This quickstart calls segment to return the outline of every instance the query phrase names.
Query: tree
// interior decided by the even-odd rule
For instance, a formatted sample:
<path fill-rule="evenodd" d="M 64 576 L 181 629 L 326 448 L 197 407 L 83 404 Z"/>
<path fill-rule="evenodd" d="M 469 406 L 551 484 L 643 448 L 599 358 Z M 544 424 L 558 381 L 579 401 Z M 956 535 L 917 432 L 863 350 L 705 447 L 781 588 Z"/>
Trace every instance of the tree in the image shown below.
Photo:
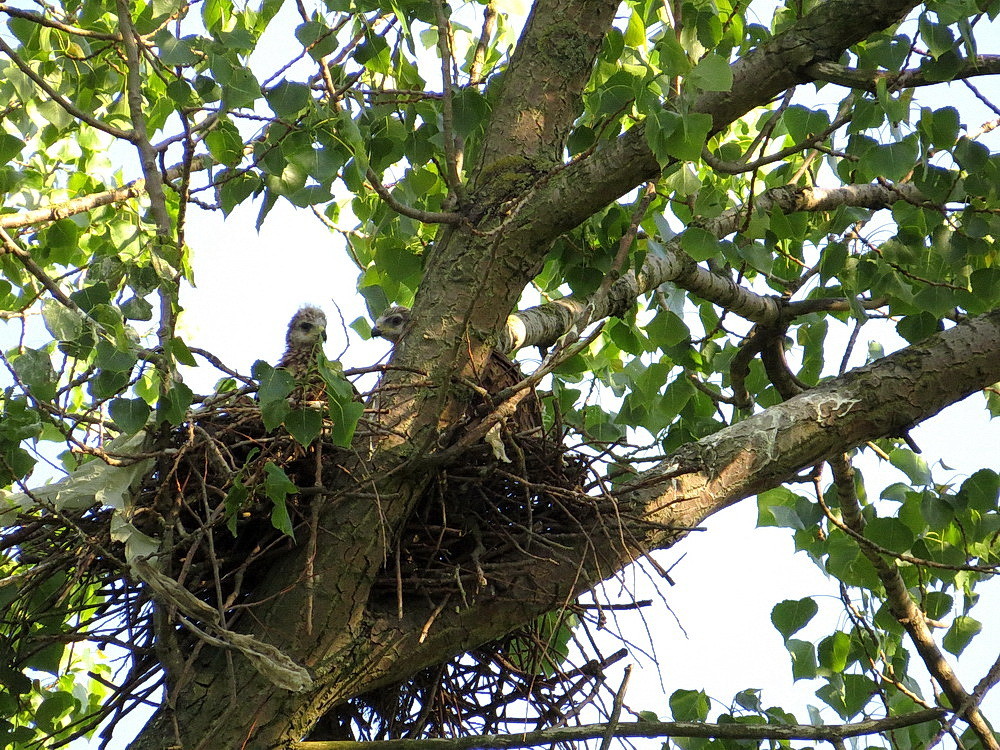
<path fill-rule="evenodd" d="M 271 747 L 378 727 L 433 734 L 434 675 L 501 653 L 512 673 L 558 675 L 580 596 L 637 559 L 675 544 L 707 517 L 757 494 L 763 523 L 793 528 L 797 544 L 842 583 L 849 623 L 816 644 L 790 638 L 816 611 L 810 600 L 779 603 L 773 615 L 801 675 L 827 680 L 818 695 L 847 722 L 861 715 L 886 721 L 800 732 L 838 744 L 851 732 L 891 736 L 899 746 L 924 746 L 950 732 L 970 748 L 999 746 L 979 704 L 999 675 L 995 665 L 976 687 L 961 684 L 949 662 L 982 628 L 970 613 L 1000 558 L 997 472 L 938 482 L 906 441 L 908 428 L 982 389 L 993 416 L 1000 407 L 1000 274 L 996 249 L 1000 159 L 981 142 L 997 121 L 976 128 L 970 115 L 919 97 L 966 88 L 997 113 L 972 80 L 995 75 L 1000 59 L 976 51 L 1000 5 L 986 0 L 791 2 L 765 14 L 721 0 L 662 3 L 536 0 L 522 28 L 500 4 L 298 2 L 294 37 L 277 40 L 281 63 L 249 62 L 283 3 L 74 1 L 35 10 L 3 4 L 0 146 L 2 309 L 23 333 L 5 352 L 2 482 L 11 487 L 3 537 L 4 737 L 16 747 L 86 733 L 164 687 L 164 701 L 134 747 Z M 411 322 L 362 407 L 344 378 L 374 371 L 320 360 L 326 404 L 289 403 L 292 377 L 261 362 L 249 378 L 176 334 L 185 281 L 192 279 L 184 223 L 193 204 L 225 213 L 256 199 L 261 223 L 279 200 L 313 211 L 344 242 L 373 316 L 392 303 L 412 304 Z M 600 732 L 743 738 L 786 737 L 795 718 L 742 697 L 743 716 L 700 727 L 614 724 Z M 878 450 L 910 477 L 873 498 L 851 466 L 853 451 Z M 848 370 L 856 336 L 863 324 L 892 327 L 909 345 Z M 484 380 L 497 356 L 535 345 L 547 352 L 531 374 Z M 181 365 L 217 368 L 224 377 L 215 393 L 198 395 L 177 376 Z M 30 480 L 36 462 L 58 453 L 69 476 L 52 491 Z M 705 721 L 704 695 L 675 695 L 674 718 Z M 127 667 L 115 673 L 79 642 L 125 649 Z M 924 663 L 941 694 L 922 698 L 909 660 Z"/>

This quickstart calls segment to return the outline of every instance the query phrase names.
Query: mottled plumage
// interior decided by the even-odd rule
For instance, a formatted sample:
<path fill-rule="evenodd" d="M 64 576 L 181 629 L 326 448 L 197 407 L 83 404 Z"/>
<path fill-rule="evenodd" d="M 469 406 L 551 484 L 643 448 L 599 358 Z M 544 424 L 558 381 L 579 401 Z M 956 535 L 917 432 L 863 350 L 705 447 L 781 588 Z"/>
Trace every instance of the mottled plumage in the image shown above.
<path fill-rule="evenodd" d="M 410 308 L 395 305 L 388 308 L 378 317 L 372 330 L 372 336 L 385 338 L 395 344 L 401 338 L 410 319 Z"/>
<path fill-rule="evenodd" d="M 288 370 L 297 382 L 297 388 L 294 396 L 302 400 L 318 400 L 323 398 L 324 384 L 316 366 L 317 358 L 327 337 L 326 331 L 327 321 L 324 311 L 312 306 L 306 306 L 297 311 L 289 323 L 286 335 L 286 349 L 277 367 Z"/>
<path fill-rule="evenodd" d="M 495 394 L 518 383 L 524 378 L 518 365 L 497 349 L 493 349 L 482 372 L 477 373 L 477 381 L 488 394 Z M 403 306 L 392 306 L 379 316 L 372 330 L 372 335 L 381 337 L 397 344 L 410 325 L 410 309 Z M 542 426 L 540 405 L 533 389 L 517 406 L 512 421 L 515 433 L 534 432 Z M 473 418 L 484 416 L 483 404 L 473 404 L 469 416 Z"/>

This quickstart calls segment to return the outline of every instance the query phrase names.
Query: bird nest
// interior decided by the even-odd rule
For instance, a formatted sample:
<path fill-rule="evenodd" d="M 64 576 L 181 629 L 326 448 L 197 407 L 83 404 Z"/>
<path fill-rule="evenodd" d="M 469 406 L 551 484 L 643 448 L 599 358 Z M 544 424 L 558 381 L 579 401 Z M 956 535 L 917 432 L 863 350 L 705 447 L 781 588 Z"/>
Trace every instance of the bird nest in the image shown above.
<path fill-rule="evenodd" d="M 30 666 L 41 645 L 32 635 L 41 616 L 63 609 L 62 638 L 117 645 L 128 652 L 128 669 L 119 674 L 112 697 L 79 734 L 110 717 L 112 725 L 137 701 L 153 698 L 162 681 L 152 590 L 130 572 L 117 523 L 126 517 L 131 534 L 142 534 L 159 544 L 162 572 L 201 602 L 228 619 L 230 613 L 253 604 L 255 587 L 275 559 L 307 539 L 314 508 L 330 487 L 343 487 L 350 480 L 342 467 L 351 454 L 333 444 L 325 433 L 305 447 L 282 428 L 267 431 L 256 403 L 236 395 L 190 415 L 189 420 L 160 438 L 161 450 L 125 513 L 98 506 L 71 513 L 57 512 L 43 502 L 4 531 L 0 544 L 6 576 L 17 585 L 0 590 L 10 604 L 0 618 L 0 632 L 10 644 L 14 671 Z M 403 606 L 417 596 L 432 602 L 463 602 L 484 591 L 501 590 L 528 565 L 560 548 L 559 538 L 580 532 L 588 516 L 601 513 L 601 502 L 584 490 L 598 471 L 586 458 L 565 448 L 564 431 L 557 425 L 533 435 L 503 435 L 508 461 L 498 458 L 496 448 L 477 442 L 437 471 L 400 534 L 371 594 Z M 576 670 L 566 667 L 569 639 L 583 615 L 570 609 L 547 617 L 448 662 L 422 671 L 404 682 L 358 698 L 330 713 L 325 731 L 332 737 L 442 736 L 478 724 L 485 731 L 504 731 L 511 706 L 528 701 L 540 727 L 565 722 L 577 706 L 593 701 L 609 659 L 594 653 Z M 172 632 L 177 639 L 194 639 L 175 622 Z"/>

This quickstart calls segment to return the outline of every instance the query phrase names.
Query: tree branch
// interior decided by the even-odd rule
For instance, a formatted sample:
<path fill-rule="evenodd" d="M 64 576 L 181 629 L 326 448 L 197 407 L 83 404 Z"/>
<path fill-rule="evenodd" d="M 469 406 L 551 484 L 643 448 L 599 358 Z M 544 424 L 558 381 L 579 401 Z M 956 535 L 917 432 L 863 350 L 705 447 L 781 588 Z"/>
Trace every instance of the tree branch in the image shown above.
<path fill-rule="evenodd" d="M 299 742 L 291 745 L 292 750 L 472 750 L 477 747 L 492 750 L 506 750 L 569 742 L 580 742 L 604 737 L 610 728 L 615 738 L 649 738 L 694 737 L 739 740 L 764 740 L 783 741 L 798 740 L 831 741 L 881 733 L 943 719 L 948 713 L 943 709 L 927 709 L 899 716 L 838 725 L 794 725 L 681 722 L 646 722 L 595 724 L 572 727 L 564 727 L 507 735 L 484 735 L 449 738 L 387 740 L 366 742 L 336 741 Z"/>
<path fill-rule="evenodd" d="M 731 66 L 734 77 L 733 86 L 727 92 L 708 92 L 697 99 L 691 111 L 712 115 L 714 132 L 718 132 L 754 108 L 765 105 L 782 92 L 809 79 L 806 71 L 813 63 L 838 59 L 844 50 L 875 32 L 893 25 L 918 3 L 913 0 L 863 0 L 828 0 L 783 31 L 742 57 Z M 520 220 L 524 244 L 545 248 L 553 238 L 578 225 L 593 213 L 657 174 L 661 168 L 647 143 L 642 123 L 627 131 L 612 144 L 600 146 L 591 154 L 567 166 L 547 183 L 536 189 L 537 195 L 527 201 Z"/>
<path fill-rule="evenodd" d="M 702 268 L 681 248 L 684 232 L 666 242 L 659 244 L 648 254 L 638 273 L 630 271 L 609 287 L 606 293 L 583 299 L 571 296 L 512 314 L 508 320 L 504 342 L 509 352 L 525 346 L 549 345 L 569 329 L 584 310 L 591 309 L 593 320 L 622 314 L 633 306 L 637 298 L 669 281 L 752 322 L 775 326 L 785 315 L 793 316 L 814 310 L 815 301 L 804 300 L 795 307 L 787 306 L 777 297 L 760 295 L 741 286 L 729 277 Z M 850 185 L 834 189 L 783 187 L 775 188 L 757 196 L 752 204 L 735 207 L 703 223 L 700 227 L 720 239 L 740 230 L 753 211 L 768 212 L 777 207 L 786 213 L 801 211 L 830 211 L 842 206 L 856 206 L 876 210 L 889 207 L 897 200 L 922 201 L 923 197 L 913 185 L 905 183 L 893 186 L 878 184 Z"/>
<path fill-rule="evenodd" d="M 126 96 L 128 101 L 134 136 L 133 141 L 138 152 L 145 181 L 145 187 L 150 199 L 150 209 L 155 223 L 158 246 L 151 249 L 154 267 L 159 264 L 163 265 L 161 256 L 164 249 L 172 245 L 179 256 L 182 251 L 174 236 L 172 222 L 167 208 L 163 182 L 157 161 L 157 153 L 148 136 L 143 101 L 140 52 L 137 34 L 132 21 L 127 0 L 116 0 L 117 13 L 126 57 Z M 179 283 L 180 271 L 175 269 L 169 285 L 165 281 L 169 276 L 169 271 L 161 269 L 161 282 L 158 289 L 160 301 L 160 323 L 157 334 L 161 349 L 166 352 L 176 326 L 176 310 L 173 300 L 173 295 L 167 287 Z M 164 357 L 159 367 L 161 378 L 161 392 L 165 394 L 171 387 L 177 375 L 171 357 Z M 190 169 L 184 169 L 182 174 L 188 174 Z M 175 262 L 172 266 L 179 267 L 181 263 Z"/>
<path fill-rule="evenodd" d="M 122 202 L 136 198 L 146 193 L 146 180 L 141 178 L 122 186 L 110 189 L 106 191 L 83 196 L 43 208 L 29 210 L 11 214 L 0 214 L 0 229 L 20 228 L 46 222 L 52 222 L 71 216 L 90 211 L 103 206 Z M 215 163 L 210 156 L 204 155 L 193 158 L 190 167 L 191 172 L 207 169 Z M 168 182 L 181 177 L 185 171 L 184 165 L 168 168 L 164 175 Z"/>
<path fill-rule="evenodd" d="M 122 41 L 119 35 L 97 32 L 63 23 L 47 17 L 38 13 L 13 7 L 5 3 L 0 3 L 0 11 L 14 17 L 19 18 L 81 37 L 115 42 Z"/>
<path fill-rule="evenodd" d="M 76 119 L 112 136 L 126 141 L 135 142 L 136 135 L 134 131 L 126 131 L 103 122 L 81 110 L 55 90 L 45 79 L 40 76 L 0 37 L 0 50 L 29 78 L 56 103 Z"/>
<path fill-rule="evenodd" d="M 826 81 L 850 88 L 876 92 L 879 81 L 885 80 L 890 90 L 895 90 L 939 84 L 940 80 L 928 79 L 921 68 L 893 72 L 855 69 L 830 61 L 822 61 L 811 64 L 804 71 L 812 80 Z M 967 58 L 957 62 L 958 70 L 950 75 L 949 81 L 959 80 L 1000 73 L 1000 55 L 980 55 L 973 58 Z"/>
<path fill-rule="evenodd" d="M 406 205 L 397 200 L 385 186 L 373 170 L 369 168 L 366 173 L 366 178 L 380 198 L 385 201 L 388 206 L 401 215 L 429 224 L 459 224 L 465 220 L 462 214 L 446 212 L 433 212 L 421 210 Z"/>
<path fill-rule="evenodd" d="M 475 172 L 474 181 L 480 188 L 497 161 L 505 157 L 515 157 L 540 168 L 561 163 L 563 145 L 579 112 L 580 95 L 590 76 L 595 58 L 605 35 L 612 22 L 619 3 L 609 0 L 538 0 L 533 6 L 513 55 L 501 82 Z"/>
<path fill-rule="evenodd" d="M 985 719 L 977 708 L 977 703 L 964 688 L 950 664 L 938 647 L 927 625 L 925 615 L 914 602 L 898 569 L 869 546 L 861 543 L 861 551 L 870 561 L 885 589 L 887 602 L 894 617 L 906 631 L 928 670 L 942 687 L 949 700 L 986 748 L 990 750 L 1000 750 L 1000 745 Z M 859 506 L 854 484 L 854 470 L 846 456 L 839 454 L 829 459 L 845 524 L 858 534 L 863 534 L 865 524 Z"/>

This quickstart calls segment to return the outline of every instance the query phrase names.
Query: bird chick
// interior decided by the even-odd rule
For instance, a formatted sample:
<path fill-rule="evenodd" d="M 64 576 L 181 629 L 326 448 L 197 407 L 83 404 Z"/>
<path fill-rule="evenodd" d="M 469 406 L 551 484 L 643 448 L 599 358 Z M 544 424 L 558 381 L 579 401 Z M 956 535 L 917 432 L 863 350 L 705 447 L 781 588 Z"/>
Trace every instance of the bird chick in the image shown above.
<path fill-rule="evenodd" d="M 278 364 L 279 368 L 286 369 L 306 393 L 302 394 L 307 400 L 315 396 L 314 392 L 318 390 L 321 396 L 323 382 L 316 367 L 316 360 L 327 337 L 326 331 L 327 320 L 323 310 L 313 306 L 305 306 L 295 313 L 289 323 L 286 335 L 286 349 Z"/>
<path fill-rule="evenodd" d="M 410 321 L 410 308 L 403 306 L 394 305 L 386 309 L 377 319 L 371 332 L 373 336 L 384 338 L 394 343 L 399 341 Z"/>

